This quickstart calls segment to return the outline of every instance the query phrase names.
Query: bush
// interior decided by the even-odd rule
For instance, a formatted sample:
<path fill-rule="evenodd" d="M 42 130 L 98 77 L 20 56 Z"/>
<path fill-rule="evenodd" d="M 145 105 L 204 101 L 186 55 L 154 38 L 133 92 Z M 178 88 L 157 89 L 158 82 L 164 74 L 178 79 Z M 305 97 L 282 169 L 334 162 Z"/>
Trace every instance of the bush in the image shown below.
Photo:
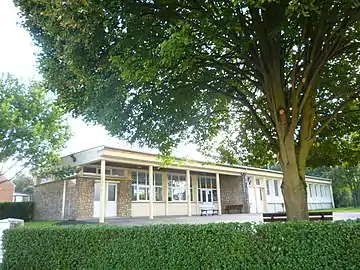
<path fill-rule="evenodd" d="M 1 203 L 0 204 L 0 219 L 11 218 L 24 219 L 22 220 L 27 221 L 32 220 L 33 216 L 34 206 L 34 202 L 3 202 Z"/>
<path fill-rule="evenodd" d="M 266 224 L 261 225 L 232 223 L 228 224 L 186 225 L 159 225 L 139 227 L 83 226 L 36 228 L 15 228 L 5 232 L 4 241 L 5 254 L 2 269 L 135 269 L 277 269 L 360 269 L 360 222 L 350 222 L 294 222 Z"/>

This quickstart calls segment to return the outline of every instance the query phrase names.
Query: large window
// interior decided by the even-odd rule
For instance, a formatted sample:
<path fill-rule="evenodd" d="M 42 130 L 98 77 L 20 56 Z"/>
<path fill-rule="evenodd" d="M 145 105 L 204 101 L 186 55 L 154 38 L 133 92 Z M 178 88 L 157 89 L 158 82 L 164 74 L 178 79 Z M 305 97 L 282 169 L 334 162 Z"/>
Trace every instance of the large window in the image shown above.
<path fill-rule="evenodd" d="M 132 174 L 132 201 L 148 201 L 149 199 L 149 181 L 148 172 L 133 171 Z M 162 190 L 162 174 L 160 173 L 154 173 L 153 182 L 154 201 L 163 201 Z"/>
<path fill-rule="evenodd" d="M 208 177 L 202 176 L 198 178 L 198 201 L 201 202 L 212 202 L 217 201 L 217 193 L 216 178 L 212 177 Z"/>
<path fill-rule="evenodd" d="M 185 175 L 179 174 L 174 174 L 168 173 L 168 201 L 186 201 L 187 199 L 187 195 L 186 188 L 187 190 L 186 184 L 186 180 Z"/>

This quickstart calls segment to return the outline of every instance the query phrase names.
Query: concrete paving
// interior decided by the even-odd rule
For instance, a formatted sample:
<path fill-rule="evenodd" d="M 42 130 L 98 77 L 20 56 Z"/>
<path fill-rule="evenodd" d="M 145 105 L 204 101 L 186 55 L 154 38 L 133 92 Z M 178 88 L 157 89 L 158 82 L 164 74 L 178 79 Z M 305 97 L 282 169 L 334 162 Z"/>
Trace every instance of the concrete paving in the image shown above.
<path fill-rule="evenodd" d="M 152 220 L 145 217 L 137 218 L 108 218 L 105 220 L 106 224 L 117 225 L 130 226 L 143 225 L 166 224 L 199 224 L 218 223 L 225 222 L 223 223 L 236 222 L 253 222 L 258 223 L 262 222 L 262 214 L 225 214 L 220 216 L 194 216 L 190 217 L 186 216 L 162 217 L 156 217 Z M 334 214 L 334 220 L 339 220 L 360 219 L 360 212 L 338 212 Z M 78 221 L 81 223 L 93 224 L 98 223 L 98 219 L 93 219 L 89 220 Z"/>

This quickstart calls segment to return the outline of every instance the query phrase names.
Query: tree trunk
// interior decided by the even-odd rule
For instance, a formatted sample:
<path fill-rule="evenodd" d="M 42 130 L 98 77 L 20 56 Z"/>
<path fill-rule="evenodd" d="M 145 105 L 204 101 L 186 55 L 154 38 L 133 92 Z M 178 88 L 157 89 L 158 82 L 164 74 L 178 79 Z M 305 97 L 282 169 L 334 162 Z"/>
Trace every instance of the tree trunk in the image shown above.
<path fill-rule="evenodd" d="M 297 166 L 289 165 L 285 167 L 287 168 L 283 168 L 283 177 L 282 191 L 284 199 L 286 209 L 287 219 L 290 220 L 308 220 L 309 218 L 308 212 L 307 195 L 305 177 L 299 174 Z"/>
<path fill-rule="evenodd" d="M 308 220 L 309 218 L 307 200 L 307 188 L 305 180 L 305 171 L 306 156 L 302 156 L 305 160 L 299 160 L 299 158 L 296 154 L 293 137 L 285 139 L 283 144 L 280 144 L 280 153 L 279 158 L 283 173 L 282 191 L 286 208 L 287 220 Z"/>

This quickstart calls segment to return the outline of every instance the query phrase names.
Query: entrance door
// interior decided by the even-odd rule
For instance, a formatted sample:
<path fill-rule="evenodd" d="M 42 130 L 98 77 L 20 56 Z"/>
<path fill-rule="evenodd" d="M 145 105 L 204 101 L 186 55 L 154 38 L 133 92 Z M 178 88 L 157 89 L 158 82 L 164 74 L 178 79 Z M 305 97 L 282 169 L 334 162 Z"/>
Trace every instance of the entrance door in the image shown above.
<path fill-rule="evenodd" d="M 106 183 L 106 191 L 107 197 L 106 195 L 105 216 L 107 217 L 113 217 L 117 215 L 117 185 L 112 183 Z M 100 183 L 95 183 L 94 188 L 94 210 L 93 208 L 94 217 L 99 217 L 100 215 Z"/>
<path fill-rule="evenodd" d="M 199 189 L 199 202 L 210 204 L 213 204 L 214 198 L 213 190 L 205 188 L 206 189 Z"/>
<path fill-rule="evenodd" d="M 105 216 L 108 217 L 115 217 L 117 214 L 117 186 L 116 184 L 108 183 L 107 186 L 107 198 L 106 211 Z"/>

